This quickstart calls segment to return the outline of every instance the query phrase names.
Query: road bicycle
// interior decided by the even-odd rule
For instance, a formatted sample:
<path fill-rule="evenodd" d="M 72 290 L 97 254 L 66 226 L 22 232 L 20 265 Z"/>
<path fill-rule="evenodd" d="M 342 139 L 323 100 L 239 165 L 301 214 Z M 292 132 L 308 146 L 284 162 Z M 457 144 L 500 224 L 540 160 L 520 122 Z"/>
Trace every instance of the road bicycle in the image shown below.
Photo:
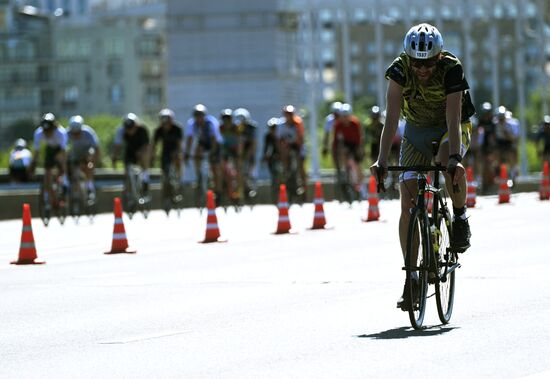
<path fill-rule="evenodd" d="M 226 211 L 229 206 L 233 206 L 237 212 L 241 210 L 241 203 L 239 183 L 239 178 L 235 162 L 233 157 L 229 156 L 222 161 L 222 197 L 219 201 Z"/>
<path fill-rule="evenodd" d="M 437 308 L 439 319 L 444 324 L 449 323 L 453 310 L 455 287 L 455 271 L 461 266 L 458 262 L 458 255 L 460 251 L 452 248 L 450 244 L 452 233 L 452 220 L 447 203 L 445 188 L 440 187 L 439 174 L 447 170 L 439 162 L 432 166 L 388 166 L 387 171 L 412 171 L 417 172 L 418 191 L 414 207 L 410 210 L 404 270 L 406 274 L 405 292 L 410 322 L 414 329 L 422 329 L 426 306 L 428 295 L 428 285 L 434 285 Z M 433 198 L 432 209 L 429 213 L 426 194 L 431 194 Z M 434 173 L 433 185 L 428 183 L 427 175 L 430 171 Z M 384 189 L 383 183 L 379 183 L 379 191 Z M 454 191 L 459 190 L 455 186 Z"/>
<path fill-rule="evenodd" d="M 97 201 L 95 191 L 89 191 L 87 185 L 84 173 L 77 163 L 71 169 L 71 177 L 69 191 L 69 212 L 77 224 L 80 216 L 85 215 L 92 219 L 97 212 Z"/>
<path fill-rule="evenodd" d="M 302 183 L 299 170 L 299 158 L 298 156 L 299 152 L 295 149 L 291 148 L 288 153 L 289 154 L 288 158 L 287 167 L 282 167 L 282 181 L 286 186 L 288 198 L 289 203 L 294 204 L 303 204 L 305 201 L 306 192 L 305 194 L 305 183 Z"/>
<path fill-rule="evenodd" d="M 339 192 L 339 197 L 341 202 L 346 202 L 351 205 L 355 200 L 361 200 L 360 186 L 358 170 L 360 170 L 360 168 L 354 159 L 351 152 L 347 149 L 343 142 L 340 141 L 337 146 L 336 154 L 339 163 L 339 167 L 336 172 L 337 176 L 336 180 Z"/>
<path fill-rule="evenodd" d="M 181 170 L 177 165 L 171 162 L 168 167 L 168 173 L 163 173 L 162 184 L 162 205 L 165 212 L 168 216 L 171 210 L 175 210 L 179 218 L 183 205 L 184 195 Z"/>
<path fill-rule="evenodd" d="M 46 177 L 42 180 L 40 188 L 39 201 L 39 214 L 45 226 L 48 226 L 52 217 L 57 217 L 61 225 L 63 225 L 65 221 L 67 214 L 66 196 L 61 177 L 57 169 L 53 169 L 51 175 L 51 183 L 46 183 Z"/>
<path fill-rule="evenodd" d="M 151 203 L 150 197 L 144 193 L 143 184 L 143 169 L 137 164 L 130 163 L 126 165 L 124 190 L 122 194 L 124 209 L 131 220 L 134 214 L 141 211 L 144 217 L 147 218 L 150 211 Z"/>

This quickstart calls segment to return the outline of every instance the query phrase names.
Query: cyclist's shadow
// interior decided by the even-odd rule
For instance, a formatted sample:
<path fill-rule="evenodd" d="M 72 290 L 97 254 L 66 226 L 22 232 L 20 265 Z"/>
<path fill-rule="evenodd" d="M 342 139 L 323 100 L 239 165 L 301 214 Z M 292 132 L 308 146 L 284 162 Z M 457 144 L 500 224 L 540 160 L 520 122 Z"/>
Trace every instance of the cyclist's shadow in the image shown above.
<path fill-rule="evenodd" d="M 388 330 L 377 333 L 372 334 L 368 334 L 358 335 L 355 337 L 362 338 L 367 338 L 380 340 L 403 339 L 413 337 L 426 337 L 445 334 L 453 330 L 454 329 L 458 329 L 458 327 L 453 327 L 442 325 L 438 325 L 436 326 L 426 327 L 421 330 L 416 330 L 410 327 L 402 327 Z"/>

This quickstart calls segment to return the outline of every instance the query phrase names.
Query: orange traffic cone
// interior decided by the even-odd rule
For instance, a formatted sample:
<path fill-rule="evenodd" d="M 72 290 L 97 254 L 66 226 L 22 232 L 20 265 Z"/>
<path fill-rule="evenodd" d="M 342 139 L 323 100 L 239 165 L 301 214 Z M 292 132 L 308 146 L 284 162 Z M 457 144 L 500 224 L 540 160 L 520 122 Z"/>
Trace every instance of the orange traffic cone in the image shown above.
<path fill-rule="evenodd" d="M 277 230 L 274 234 L 283 234 L 290 233 L 291 226 L 288 211 L 289 205 L 286 191 L 286 187 L 285 183 L 280 185 L 280 190 L 278 206 L 279 214 Z"/>
<path fill-rule="evenodd" d="M 362 221 L 368 222 L 379 220 L 380 216 L 379 207 L 378 208 L 379 201 L 377 191 L 377 187 L 375 177 L 371 174 L 369 181 L 369 190 L 367 198 L 369 203 L 368 214 L 367 219 Z"/>
<path fill-rule="evenodd" d="M 473 169 L 471 167 L 467 167 L 466 171 L 467 181 L 467 192 L 466 205 L 469 209 L 475 207 L 476 203 L 476 195 L 477 183 L 474 179 Z"/>
<path fill-rule="evenodd" d="M 550 198 L 550 181 L 549 168 L 548 161 L 545 161 L 543 165 L 543 170 L 540 188 L 539 190 L 539 194 L 540 200 L 549 200 Z"/>
<path fill-rule="evenodd" d="M 44 264 L 44 261 L 36 261 L 37 257 L 37 254 L 32 230 L 30 205 L 26 203 L 23 206 L 23 223 L 20 247 L 18 261 L 12 261 L 11 264 L 21 265 L 28 264 Z"/>
<path fill-rule="evenodd" d="M 121 201 L 119 197 L 114 197 L 114 219 L 115 217 L 112 244 L 111 251 L 103 253 L 106 254 L 111 254 L 126 253 L 133 254 L 137 252 L 134 250 L 130 250 L 129 247 L 126 234 L 122 216 L 122 208 Z"/>
<path fill-rule="evenodd" d="M 498 194 L 498 202 L 499 204 L 508 203 L 510 202 L 511 192 L 510 187 L 508 183 L 508 178 L 506 165 L 505 164 L 501 164 L 500 169 L 500 179 Z"/>
<path fill-rule="evenodd" d="M 200 243 L 225 242 L 225 240 L 220 240 L 220 233 L 217 220 L 215 203 L 213 191 L 208 189 L 207 194 L 207 222 L 206 226 L 205 239 Z"/>
<path fill-rule="evenodd" d="M 324 202 L 321 183 L 318 180 L 315 184 L 315 189 L 314 204 L 315 208 L 314 212 L 313 225 L 310 229 L 311 230 L 321 229 L 325 229 L 326 223 L 323 204 Z"/>

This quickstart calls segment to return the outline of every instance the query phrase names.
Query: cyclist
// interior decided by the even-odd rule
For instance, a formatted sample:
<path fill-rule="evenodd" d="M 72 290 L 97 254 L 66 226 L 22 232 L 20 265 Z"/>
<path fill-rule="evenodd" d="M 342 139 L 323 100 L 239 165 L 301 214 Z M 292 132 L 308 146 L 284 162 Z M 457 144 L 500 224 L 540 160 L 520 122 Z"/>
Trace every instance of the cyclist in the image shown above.
<path fill-rule="evenodd" d="M 228 170 L 230 162 L 233 162 L 233 168 L 236 172 L 237 183 L 240 183 L 240 165 L 239 163 L 241 159 L 243 147 L 241 135 L 239 132 L 238 126 L 233 122 L 233 111 L 228 108 L 222 110 L 220 113 L 220 131 L 223 137 L 222 154 L 222 163 L 224 175 L 229 172 Z M 232 193 L 229 194 L 229 198 L 233 203 L 238 202 L 240 197 L 239 195 L 238 188 L 232 188 Z M 226 177 L 227 182 L 231 180 L 231 177 Z"/>
<path fill-rule="evenodd" d="M 288 170 L 290 161 L 290 157 L 289 152 L 294 151 L 298 160 L 298 171 L 301 180 L 302 186 L 306 186 L 306 177 L 304 165 L 305 152 L 304 137 L 304 128 L 302 118 L 296 114 L 295 106 L 291 105 L 287 105 L 282 108 L 283 117 L 278 127 L 277 135 L 279 148 L 278 149 L 281 156 L 281 161 L 283 165 L 283 170 Z M 305 188 L 301 187 L 297 189 L 299 195 L 305 193 Z"/>
<path fill-rule="evenodd" d="M 69 171 L 69 176 L 73 176 L 76 165 L 81 169 L 85 176 L 86 180 L 87 195 L 89 200 L 94 201 L 96 196 L 93 180 L 93 172 L 94 166 L 99 160 L 100 149 L 99 144 L 99 140 L 94 130 L 89 126 L 84 124 L 84 118 L 78 114 L 69 118 L 69 130 L 68 128 L 70 150 L 68 155 Z"/>
<path fill-rule="evenodd" d="M 187 163 L 193 152 L 196 173 L 200 172 L 202 158 L 204 153 L 208 153 L 210 167 L 214 184 L 214 189 L 217 199 L 220 199 L 221 189 L 221 177 L 220 173 L 221 147 L 223 143 L 223 138 L 220 132 L 220 128 L 218 120 L 213 116 L 208 114 L 207 108 L 202 104 L 198 104 L 193 107 L 192 117 L 188 120 L 184 135 L 185 141 L 185 151 L 184 158 Z"/>
<path fill-rule="evenodd" d="M 163 201 L 167 201 L 170 191 L 166 184 L 170 175 L 170 167 L 172 164 L 177 173 L 181 173 L 181 162 L 183 158 L 182 148 L 183 134 L 183 127 L 176 121 L 174 112 L 171 109 L 165 108 L 158 113 L 159 120 L 159 124 L 154 131 L 151 152 L 151 165 L 154 165 L 156 147 L 159 142 L 162 144 L 161 157 L 161 169 L 164 177 L 162 191 L 163 189 Z"/>
<path fill-rule="evenodd" d="M 475 112 L 468 92 L 469 86 L 464 76 L 461 62 L 448 51 L 443 50 L 443 40 L 441 34 L 434 26 L 424 23 L 412 27 L 407 33 L 404 39 L 404 50 L 393 62 L 384 74 L 388 80 L 386 121 L 382 134 L 378 159 L 371 167 L 371 171 L 380 183 L 386 175 L 387 160 L 392 139 L 397 129 L 401 108 L 406 122 L 400 153 L 400 164 L 404 166 L 411 165 L 430 165 L 432 160 L 432 141 L 437 140 L 440 146 L 436 160 L 447 166 L 446 185 L 452 201 L 454 214 L 451 245 L 464 251 L 470 246 L 470 229 L 466 214 L 466 185 L 465 170 L 461 161 L 469 145 L 471 125 L 469 119 Z M 417 192 L 416 172 L 404 172 L 400 178 L 401 212 L 399 231 L 401 248 L 405 257 L 408 224 L 410 208 L 414 206 L 411 199 Z M 398 302 L 398 307 L 406 311 L 410 305 L 406 304 L 405 287 L 403 296 Z M 460 189 L 458 193 L 453 192 L 452 185 L 458 185 Z"/>
<path fill-rule="evenodd" d="M 339 118 L 342 105 L 342 103 L 337 101 L 332 103 L 330 107 L 330 113 L 326 116 L 325 121 L 323 140 L 323 144 L 322 155 L 325 156 L 328 154 L 329 146 L 329 141 L 330 135 L 333 131 L 333 127 L 335 122 Z M 338 170 L 338 161 L 334 155 L 333 157 L 333 162 Z"/>
<path fill-rule="evenodd" d="M 30 175 L 30 170 L 32 162 L 32 154 L 27 147 L 27 143 L 24 139 L 20 138 L 15 141 L 13 149 L 10 153 L 9 160 L 9 176 L 12 182 L 25 182 L 29 181 Z"/>
<path fill-rule="evenodd" d="M 379 143 L 382 131 L 384 124 L 382 119 L 381 114 L 380 108 L 376 105 L 371 108 L 370 115 L 370 122 L 366 126 L 365 131 L 365 135 L 370 143 L 370 157 L 373 163 L 377 160 L 379 152 Z"/>
<path fill-rule="evenodd" d="M 495 128 L 496 147 L 498 154 L 498 163 L 508 164 L 510 169 L 509 170 L 512 179 L 515 177 L 517 157 L 517 142 L 519 138 L 519 124 L 517 120 L 512 117 L 512 113 L 508 111 L 503 105 L 498 107 Z"/>
<path fill-rule="evenodd" d="M 149 133 L 145 125 L 142 125 L 138 117 L 133 113 L 128 113 L 123 119 L 121 126 L 117 129 L 114 140 L 114 146 L 112 158 L 113 167 L 115 167 L 123 144 L 124 144 L 124 159 L 125 169 L 130 164 L 138 164 L 143 170 L 142 176 L 143 184 L 142 190 L 145 197 L 149 197 L 149 183 L 150 179 L 149 172 L 149 158 L 150 142 Z"/>
<path fill-rule="evenodd" d="M 256 196 L 256 191 L 254 181 L 254 174 L 257 142 L 256 141 L 256 136 L 257 124 L 251 117 L 250 112 L 244 108 L 238 108 L 233 113 L 233 118 L 237 126 L 239 132 L 242 138 L 242 155 L 240 163 L 241 183 L 245 196 L 251 198 Z"/>
<path fill-rule="evenodd" d="M 152 164 L 155 158 L 156 145 L 160 142 L 162 143 L 161 160 L 161 168 L 164 175 L 168 175 L 170 164 L 174 164 L 177 170 L 179 171 L 181 167 L 181 161 L 183 157 L 182 151 L 183 131 L 183 127 L 176 121 L 174 112 L 170 109 L 166 108 L 159 111 L 159 124 L 154 133 L 151 154 L 151 162 Z"/>
<path fill-rule="evenodd" d="M 545 115 L 541 124 L 541 126 L 536 136 L 536 140 L 538 145 L 543 145 L 538 147 L 538 151 L 542 160 L 546 161 L 550 160 L 550 115 Z"/>
<path fill-rule="evenodd" d="M 482 187 L 485 189 L 491 186 L 494 181 L 495 170 L 493 166 L 495 161 L 496 140 L 495 133 L 495 119 L 491 102 L 483 102 L 477 123 L 477 132 L 480 139 L 481 166 L 482 178 Z"/>
<path fill-rule="evenodd" d="M 352 114 L 352 106 L 346 103 L 341 106 L 340 112 L 340 116 L 334 124 L 333 129 L 334 129 L 332 146 L 333 156 L 340 158 L 339 149 L 343 149 L 345 159 L 343 169 L 349 169 L 345 162 L 350 158 L 354 159 L 355 165 L 351 168 L 356 171 L 357 183 L 353 183 L 358 187 L 354 189 L 364 197 L 366 197 L 365 190 L 362 185 L 363 181 L 363 173 L 360 167 L 361 162 L 364 156 L 363 143 L 363 135 L 360 122 L 358 118 Z"/>
<path fill-rule="evenodd" d="M 272 192 L 273 196 L 273 202 L 277 202 L 277 197 L 279 174 L 277 167 L 280 157 L 278 149 L 277 130 L 279 123 L 279 119 L 274 117 L 267 120 L 267 131 L 264 137 L 263 152 L 263 161 L 267 163 L 271 178 L 273 190 Z"/>
<path fill-rule="evenodd" d="M 63 195 L 66 195 L 68 187 L 67 170 L 66 162 L 67 134 L 65 128 L 58 123 L 54 114 L 46 112 L 43 116 L 39 126 L 34 133 L 34 143 L 33 162 L 31 166 L 31 172 L 34 172 L 42 143 L 46 145 L 45 149 L 44 170 L 44 180 L 45 188 L 49 189 L 51 195 L 50 199 L 54 199 L 53 193 L 51 193 L 52 174 L 52 170 L 55 166 L 59 168 L 59 173 L 62 183 Z"/>

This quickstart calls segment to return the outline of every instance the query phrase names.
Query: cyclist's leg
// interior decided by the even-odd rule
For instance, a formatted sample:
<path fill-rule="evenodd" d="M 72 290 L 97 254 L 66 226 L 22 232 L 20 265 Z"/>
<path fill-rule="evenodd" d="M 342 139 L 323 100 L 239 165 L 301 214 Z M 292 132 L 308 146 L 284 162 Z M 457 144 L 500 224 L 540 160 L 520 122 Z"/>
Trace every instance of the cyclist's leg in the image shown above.
<path fill-rule="evenodd" d="M 218 147 L 211 149 L 209 156 L 209 160 L 212 176 L 214 187 L 215 194 L 218 201 L 221 195 L 222 184 L 221 179 L 222 175 L 221 174 L 221 152 Z"/>
<path fill-rule="evenodd" d="M 459 192 L 454 193 L 451 177 L 445 172 L 445 184 L 453 205 L 453 232 L 451 238 L 453 246 L 460 249 L 465 250 L 470 246 L 469 240 L 471 235 L 466 213 L 467 209 L 466 205 L 467 187 L 467 183 L 465 174 L 459 181 Z M 463 157 L 466 153 L 470 144 L 470 140 L 471 122 L 462 123 L 462 133 L 460 153 Z M 440 144 L 438 157 L 443 165 L 447 164 L 449 153 L 449 144 L 448 139 L 444 135 Z"/>
<path fill-rule="evenodd" d="M 406 255 L 408 229 L 410 220 L 410 210 L 414 207 L 417 193 L 418 191 L 418 186 L 415 172 L 405 172 L 400 178 L 400 194 L 401 212 L 399 222 L 399 232 L 400 244 L 404 259 Z"/>

